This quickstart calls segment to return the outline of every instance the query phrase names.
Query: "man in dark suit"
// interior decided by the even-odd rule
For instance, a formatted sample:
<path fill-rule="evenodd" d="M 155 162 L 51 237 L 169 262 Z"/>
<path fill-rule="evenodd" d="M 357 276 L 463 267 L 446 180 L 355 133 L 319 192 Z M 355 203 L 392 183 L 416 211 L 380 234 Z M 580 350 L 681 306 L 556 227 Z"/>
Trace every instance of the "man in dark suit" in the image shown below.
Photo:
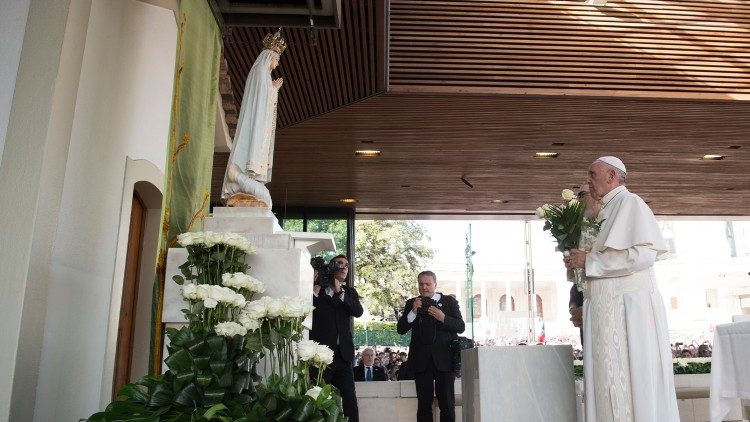
<path fill-rule="evenodd" d="M 397 332 L 402 335 L 412 330 L 408 360 L 409 369 L 414 373 L 418 401 L 417 422 L 433 422 L 432 407 L 433 396 L 437 395 L 441 422 L 455 421 L 454 376 L 452 365 L 452 352 L 450 347 L 452 340 L 457 339 L 457 334 L 464 331 L 465 325 L 456 299 L 436 292 L 436 275 L 430 271 L 423 271 L 418 276 L 418 285 L 420 296 L 407 300 L 404 310 L 397 324 Z"/>
<path fill-rule="evenodd" d="M 354 377 L 355 381 L 387 381 L 387 377 L 383 368 L 374 365 L 375 353 L 372 348 L 366 348 L 362 353 L 362 363 L 354 368 Z"/>
<path fill-rule="evenodd" d="M 342 285 L 348 276 L 349 263 L 346 256 L 340 255 L 331 259 L 339 264 L 340 269 L 335 272 L 332 284 L 324 289 L 319 285 L 316 276 L 316 283 L 313 288 L 313 320 L 309 338 L 331 348 L 334 352 L 333 362 L 324 370 L 323 379 L 337 388 L 341 393 L 344 414 L 350 422 L 358 422 L 358 410 L 352 366 L 352 361 L 354 357 L 354 350 L 352 326 L 352 317 L 360 317 L 364 312 L 357 292 L 354 288 Z"/>

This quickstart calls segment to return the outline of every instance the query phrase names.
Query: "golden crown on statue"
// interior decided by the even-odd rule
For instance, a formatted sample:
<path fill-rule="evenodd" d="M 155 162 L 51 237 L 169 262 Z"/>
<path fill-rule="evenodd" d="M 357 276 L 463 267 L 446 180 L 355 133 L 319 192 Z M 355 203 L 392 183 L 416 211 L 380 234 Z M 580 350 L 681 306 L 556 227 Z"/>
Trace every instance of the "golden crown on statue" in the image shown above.
<path fill-rule="evenodd" d="M 263 40 L 263 48 L 265 49 L 274 51 L 279 54 L 283 53 L 287 46 L 285 41 L 281 35 L 281 27 L 277 32 L 273 34 L 267 34 Z"/>

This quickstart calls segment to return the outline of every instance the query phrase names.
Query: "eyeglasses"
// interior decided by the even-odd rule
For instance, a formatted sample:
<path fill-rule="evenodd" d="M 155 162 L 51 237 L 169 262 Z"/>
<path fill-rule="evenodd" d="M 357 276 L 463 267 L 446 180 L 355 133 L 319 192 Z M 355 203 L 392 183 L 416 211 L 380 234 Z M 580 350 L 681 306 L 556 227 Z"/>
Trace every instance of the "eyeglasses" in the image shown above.
<path fill-rule="evenodd" d="M 349 263 L 342 261 L 336 261 L 338 264 L 342 265 L 342 268 L 348 269 L 349 267 Z"/>

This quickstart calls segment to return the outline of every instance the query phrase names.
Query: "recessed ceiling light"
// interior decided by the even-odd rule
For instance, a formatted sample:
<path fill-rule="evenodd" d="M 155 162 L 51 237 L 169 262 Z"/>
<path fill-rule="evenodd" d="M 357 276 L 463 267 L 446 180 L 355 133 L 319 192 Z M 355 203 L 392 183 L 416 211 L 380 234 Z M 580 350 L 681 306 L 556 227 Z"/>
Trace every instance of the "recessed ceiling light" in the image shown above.
<path fill-rule="evenodd" d="M 534 154 L 534 158 L 541 159 L 551 159 L 559 157 L 559 153 L 553 152 L 537 152 Z"/>
<path fill-rule="evenodd" d="M 361 140 L 360 142 L 364 144 L 372 144 L 375 142 L 372 140 Z"/>
<path fill-rule="evenodd" d="M 740 149 L 741 147 L 741 145 L 733 145 L 729 146 L 729 149 Z"/>
<path fill-rule="evenodd" d="M 724 155 L 712 154 L 707 154 L 703 156 L 702 155 L 701 160 L 722 160 L 726 157 Z"/>
<path fill-rule="evenodd" d="M 563 146 L 566 144 L 563 142 L 554 142 L 550 145 L 555 146 Z"/>
<path fill-rule="evenodd" d="M 378 150 L 359 150 L 355 151 L 355 156 L 364 157 L 377 157 L 381 155 L 381 152 Z"/>
<path fill-rule="evenodd" d="M 497 199 L 492 199 L 490 202 L 494 204 L 501 204 L 509 202 L 507 200 Z"/>
<path fill-rule="evenodd" d="M 357 199 L 351 198 L 346 198 L 338 200 L 343 203 L 349 204 L 353 204 L 358 202 Z"/>

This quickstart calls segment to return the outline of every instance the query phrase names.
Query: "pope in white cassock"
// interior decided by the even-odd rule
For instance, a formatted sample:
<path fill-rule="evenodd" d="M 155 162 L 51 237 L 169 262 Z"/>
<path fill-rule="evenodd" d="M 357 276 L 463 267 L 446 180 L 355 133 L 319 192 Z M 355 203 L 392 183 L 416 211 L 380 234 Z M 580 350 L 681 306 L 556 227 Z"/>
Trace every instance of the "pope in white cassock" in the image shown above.
<path fill-rule="evenodd" d="M 652 422 L 679 421 L 674 382 L 672 358 L 669 340 L 666 313 L 662 297 L 657 288 L 653 264 L 667 249 L 653 213 L 640 197 L 628 191 L 625 185 L 626 167 L 617 157 L 608 156 L 597 159 L 589 168 L 589 183 L 592 194 L 601 199 L 602 208 L 597 218 L 604 223 L 590 252 L 575 249 L 564 260 L 567 268 L 584 268 L 588 283 L 584 293 L 584 374 L 586 422 L 621 421 Z"/>

